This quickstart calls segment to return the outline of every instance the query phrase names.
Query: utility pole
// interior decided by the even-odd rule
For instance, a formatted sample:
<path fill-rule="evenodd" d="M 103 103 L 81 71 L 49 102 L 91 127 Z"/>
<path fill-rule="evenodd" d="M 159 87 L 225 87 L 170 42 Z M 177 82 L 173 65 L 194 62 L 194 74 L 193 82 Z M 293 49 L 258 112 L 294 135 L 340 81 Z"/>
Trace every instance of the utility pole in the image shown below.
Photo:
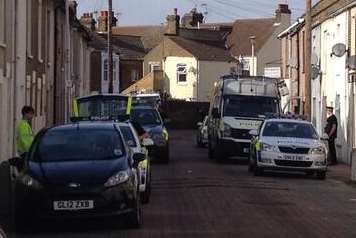
<path fill-rule="evenodd" d="M 311 49 L 312 51 L 311 42 L 312 20 L 312 0 L 306 0 L 306 9 L 305 30 L 306 38 L 305 47 L 305 66 L 304 64 L 305 70 L 305 95 L 304 114 L 309 118 L 307 119 L 311 120 Z"/>
<path fill-rule="evenodd" d="M 109 89 L 109 93 L 113 93 L 113 61 L 112 42 L 112 23 L 113 21 L 112 0 L 108 0 L 108 41 L 108 71 Z"/>

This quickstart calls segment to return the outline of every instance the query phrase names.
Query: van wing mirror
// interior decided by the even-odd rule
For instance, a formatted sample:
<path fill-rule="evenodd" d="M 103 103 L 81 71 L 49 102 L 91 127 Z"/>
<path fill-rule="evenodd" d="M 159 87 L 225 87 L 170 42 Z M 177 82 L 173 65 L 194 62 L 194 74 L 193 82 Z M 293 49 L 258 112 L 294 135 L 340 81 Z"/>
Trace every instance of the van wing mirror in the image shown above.
<path fill-rule="evenodd" d="M 213 118 L 218 119 L 216 118 L 220 118 L 220 114 L 218 108 L 213 108 L 212 110 L 212 114 Z"/>
<path fill-rule="evenodd" d="M 258 131 L 256 130 L 250 130 L 249 133 L 251 136 L 258 136 Z"/>
<path fill-rule="evenodd" d="M 139 163 L 145 160 L 146 156 L 144 153 L 134 153 L 133 155 L 134 167 L 137 167 Z"/>

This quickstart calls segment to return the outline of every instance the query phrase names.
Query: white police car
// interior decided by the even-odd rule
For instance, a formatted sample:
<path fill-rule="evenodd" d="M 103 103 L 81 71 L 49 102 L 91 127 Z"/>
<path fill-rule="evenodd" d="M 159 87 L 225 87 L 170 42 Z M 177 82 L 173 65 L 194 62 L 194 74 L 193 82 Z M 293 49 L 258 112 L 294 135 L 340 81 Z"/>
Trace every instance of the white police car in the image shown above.
<path fill-rule="evenodd" d="M 323 140 L 324 138 L 320 138 L 312 124 L 310 122 L 294 119 L 276 118 L 278 119 L 266 119 L 259 130 L 251 130 L 250 133 L 253 137 L 251 145 L 251 150 L 249 162 L 249 171 L 253 171 L 256 176 L 261 175 L 264 170 L 302 171 L 303 171 L 310 175 L 315 173 L 319 179 L 325 179 L 327 168 L 327 148 Z"/>

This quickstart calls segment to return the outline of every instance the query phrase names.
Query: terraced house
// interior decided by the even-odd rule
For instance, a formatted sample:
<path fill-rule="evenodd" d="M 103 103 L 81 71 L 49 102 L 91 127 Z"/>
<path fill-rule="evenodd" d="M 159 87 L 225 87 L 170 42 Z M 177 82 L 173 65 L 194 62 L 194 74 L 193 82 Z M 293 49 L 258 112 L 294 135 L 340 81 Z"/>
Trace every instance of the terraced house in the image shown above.
<path fill-rule="evenodd" d="M 66 121 L 71 114 L 71 98 L 89 92 L 88 73 L 90 49 L 87 45 L 91 35 L 79 22 L 76 17 L 76 2 L 66 2 L 62 0 L 0 0 L 0 125 L 0 160 L 4 160 L 13 155 L 16 150 L 14 144 L 14 134 L 16 122 L 21 116 L 20 112 L 23 105 L 32 105 L 36 111 L 33 126 L 35 132 L 45 126 Z"/>
<path fill-rule="evenodd" d="M 310 118 L 320 134 L 323 133 L 326 120 L 326 106 L 333 106 L 336 115 L 339 121 L 338 136 L 336 143 L 338 157 L 346 163 L 351 164 L 352 152 L 356 148 L 355 101 L 356 43 L 356 2 L 353 0 L 321 0 L 313 7 L 312 14 L 313 21 L 312 40 L 312 66 L 311 93 L 312 111 Z M 289 84 L 290 97 L 289 110 L 298 113 L 304 113 L 305 91 L 305 85 L 306 81 L 305 76 L 305 41 L 306 41 L 304 21 L 303 17 L 279 35 L 282 43 L 282 59 L 283 63 L 282 76 Z"/>

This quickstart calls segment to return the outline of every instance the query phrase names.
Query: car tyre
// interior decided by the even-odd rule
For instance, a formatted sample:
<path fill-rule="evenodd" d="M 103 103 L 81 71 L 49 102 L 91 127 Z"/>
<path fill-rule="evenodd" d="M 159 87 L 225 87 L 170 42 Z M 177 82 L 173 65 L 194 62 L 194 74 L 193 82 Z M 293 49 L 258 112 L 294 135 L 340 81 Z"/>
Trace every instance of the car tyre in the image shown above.
<path fill-rule="evenodd" d="M 218 142 L 217 146 L 214 151 L 213 156 L 214 154 L 214 159 L 215 159 L 217 163 L 221 164 L 225 162 L 227 159 L 227 157 L 220 144 L 220 142 Z"/>
<path fill-rule="evenodd" d="M 319 171 L 316 173 L 317 179 L 321 180 L 325 180 L 326 178 L 326 171 Z"/>
<path fill-rule="evenodd" d="M 209 138 L 208 145 L 208 156 L 210 160 L 213 160 L 214 159 L 213 154 L 214 153 L 212 147 L 210 140 Z"/>
<path fill-rule="evenodd" d="M 148 181 L 146 185 L 146 189 L 144 193 L 143 191 L 141 194 L 141 201 L 144 205 L 145 204 L 149 203 L 150 199 L 151 191 L 151 184 L 150 179 L 147 178 L 146 181 Z"/>
<path fill-rule="evenodd" d="M 169 152 L 169 145 L 167 144 L 166 148 L 162 155 L 162 162 L 166 164 L 168 164 L 170 159 Z"/>
<path fill-rule="evenodd" d="M 141 201 L 140 196 L 138 196 L 135 201 L 135 206 L 132 212 L 128 213 L 125 221 L 128 228 L 133 229 L 137 229 L 141 227 L 143 222 L 142 217 L 142 212 Z"/>

